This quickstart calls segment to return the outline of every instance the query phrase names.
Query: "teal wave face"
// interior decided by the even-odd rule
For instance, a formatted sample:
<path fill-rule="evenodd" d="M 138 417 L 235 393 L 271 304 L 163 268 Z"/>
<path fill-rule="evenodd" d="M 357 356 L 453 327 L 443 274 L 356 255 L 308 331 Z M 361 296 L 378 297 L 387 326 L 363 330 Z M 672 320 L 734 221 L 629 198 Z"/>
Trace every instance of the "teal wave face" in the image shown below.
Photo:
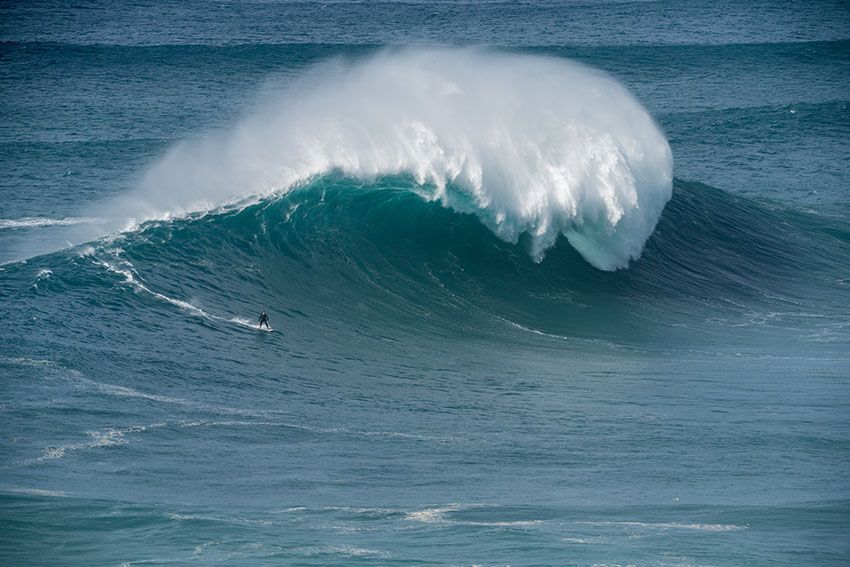
<path fill-rule="evenodd" d="M 775 211 L 702 184 L 675 181 L 674 195 L 642 257 L 625 270 L 606 272 L 589 265 L 563 237 L 541 262 L 535 260 L 528 238 L 511 245 L 497 238 L 473 215 L 459 213 L 419 197 L 414 179 L 387 176 L 369 184 L 332 174 L 283 197 L 271 198 L 239 210 L 151 224 L 118 239 L 94 244 L 87 254 L 37 283 L 37 292 L 72 291 L 97 279 L 104 302 L 116 301 L 115 290 L 132 289 L 127 309 L 138 309 L 139 296 L 160 308 L 204 317 L 211 323 L 246 324 L 261 305 L 287 318 L 301 318 L 332 327 L 355 324 L 389 333 L 450 334 L 457 337 L 510 338 L 518 333 L 534 341 L 538 337 L 600 339 L 629 343 L 676 342 L 675 336 L 692 341 L 728 340 L 731 335 L 761 327 L 767 332 L 795 330 L 802 318 L 815 318 L 829 330 L 843 315 L 841 272 L 848 259 L 847 242 L 821 220 L 780 209 Z M 55 258 L 45 257 L 44 264 L 53 266 Z"/>

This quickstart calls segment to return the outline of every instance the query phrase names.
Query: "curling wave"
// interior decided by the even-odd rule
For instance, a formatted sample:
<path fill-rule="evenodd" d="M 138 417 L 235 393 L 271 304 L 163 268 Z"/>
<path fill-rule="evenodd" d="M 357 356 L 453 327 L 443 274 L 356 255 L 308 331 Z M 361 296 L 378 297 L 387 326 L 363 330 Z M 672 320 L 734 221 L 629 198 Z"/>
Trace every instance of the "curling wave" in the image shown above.
<path fill-rule="evenodd" d="M 627 90 L 610 76 L 582 65 L 560 59 L 465 49 L 432 49 L 385 52 L 358 62 L 333 61 L 312 70 L 284 92 L 280 100 L 244 120 L 229 134 L 179 144 L 147 173 L 136 192 L 113 205 L 111 217 L 130 224 L 209 210 L 258 196 L 288 192 L 316 177 L 334 171 L 365 182 L 382 176 L 404 174 L 414 177 L 416 194 L 458 211 L 473 214 L 503 241 L 515 242 L 525 233 L 531 237 L 530 253 L 539 261 L 562 233 L 590 264 L 605 271 L 621 268 L 639 257 L 672 192 L 672 158 L 669 145 L 649 114 Z"/>

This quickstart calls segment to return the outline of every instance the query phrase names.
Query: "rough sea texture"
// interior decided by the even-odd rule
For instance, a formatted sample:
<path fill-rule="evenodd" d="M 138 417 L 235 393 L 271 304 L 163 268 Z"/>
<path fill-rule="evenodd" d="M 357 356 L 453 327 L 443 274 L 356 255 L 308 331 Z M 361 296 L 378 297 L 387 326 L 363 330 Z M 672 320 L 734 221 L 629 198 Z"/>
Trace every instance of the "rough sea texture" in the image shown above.
<path fill-rule="evenodd" d="M 850 558 L 850 6 L 845 2 L 130 2 L 0 4 L 0 565 L 110 565 L 216 563 L 235 565 L 846 565 Z M 269 312 L 274 333 L 252 327 L 261 310 Z"/>

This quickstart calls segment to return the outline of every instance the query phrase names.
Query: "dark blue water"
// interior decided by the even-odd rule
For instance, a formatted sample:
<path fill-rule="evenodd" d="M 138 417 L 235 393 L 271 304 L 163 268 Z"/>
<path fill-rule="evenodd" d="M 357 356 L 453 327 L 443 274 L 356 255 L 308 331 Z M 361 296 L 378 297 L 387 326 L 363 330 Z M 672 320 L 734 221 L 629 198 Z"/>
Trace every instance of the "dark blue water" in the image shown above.
<path fill-rule="evenodd" d="M 842 2 L 427 3 L 127 2 L 78 5 L 41 2 L 0 6 L 0 561 L 10 565 L 150 563 L 452 565 L 841 565 L 848 562 L 850 534 L 850 186 L 850 6 Z M 668 170 L 645 115 L 670 146 L 673 167 L 669 186 L 652 185 Z M 632 94 L 626 96 L 591 72 L 567 59 L 607 72 Z M 274 333 L 252 327 L 261 309 L 269 312 Z M 642 206 L 627 206 L 633 185 Z M 626 220 L 606 225 L 620 206 Z M 639 260 L 619 247 L 635 244 Z"/>

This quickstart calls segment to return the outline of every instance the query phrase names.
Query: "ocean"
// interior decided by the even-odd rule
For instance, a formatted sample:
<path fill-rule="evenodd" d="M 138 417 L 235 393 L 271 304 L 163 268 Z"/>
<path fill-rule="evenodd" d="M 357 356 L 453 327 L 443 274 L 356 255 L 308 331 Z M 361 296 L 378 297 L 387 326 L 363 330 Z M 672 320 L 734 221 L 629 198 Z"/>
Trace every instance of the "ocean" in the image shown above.
<path fill-rule="evenodd" d="M 130 1 L 71 3 L 48 0 L 0 4 L 0 565 L 547 565 L 617 566 L 847 565 L 850 555 L 850 7 L 847 2 L 639 1 L 399 2 Z M 262 310 L 269 314 L 272 332 L 255 327 Z"/>

